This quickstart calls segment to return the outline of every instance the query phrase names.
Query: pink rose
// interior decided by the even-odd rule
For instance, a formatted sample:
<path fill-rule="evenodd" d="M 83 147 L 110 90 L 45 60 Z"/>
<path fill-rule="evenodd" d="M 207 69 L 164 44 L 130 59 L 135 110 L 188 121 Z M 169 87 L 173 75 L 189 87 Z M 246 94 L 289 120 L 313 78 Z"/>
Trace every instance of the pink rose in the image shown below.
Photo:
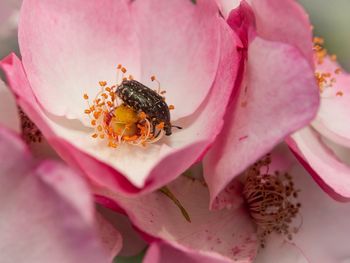
<path fill-rule="evenodd" d="M 152 243 L 143 262 L 253 262 L 259 263 L 286 262 L 320 263 L 339 262 L 348 258 L 349 245 L 347 241 L 350 231 L 348 225 L 349 205 L 336 202 L 321 190 L 289 151 L 285 144 L 274 149 L 269 162 L 261 163 L 246 170 L 244 174 L 234 180 L 218 197 L 215 203 L 222 209 L 209 211 L 208 207 L 209 195 L 207 186 L 200 180 L 189 178 L 182 176 L 168 186 L 186 210 L 191 220 L 190 224 L 174 204 L 160 192 L 151 193 L 141 197 L 128 198 L 99 187 L 94 188 L 96 192 L 100 197 L 100 202 L 114 209 L 122 209 L 130 217 L 136 228 L 142 230 L 144 237 Z"/>
<path fill-rule="evenodd" d="M 238 77 L 237 77 L 231 103 L 227 110 L 224 128 L 206 158 L 204 165 L 204 175 L 210 191 L 212 204 L 217 196 L 230 182 L 250 165 L 267 153 L 287 136 L 293 132 L 305 126 L 315 117 L 319 104 L 319 96 L 314 74 L 313 53 L 313 48 L 310 25 L 306 14 L 296 2 L 291 0 L 282 1 L 278 0 L 254 0 L 249 2 L 241 1 L 240 5 L 229 13 L 227 22 L 240 38 L 242 45 L 240 49 L 241 63 Z"/>
<path fill-rule="evenodd" d="M 7 76 L 9 84 L 16 96 L 17 102 L 35 123 L 64 160 L 76 168 L 80 169 L 90 180 L 116 191 L 132 194 L 157 189 L 175 178 L 200 158 L 212 143 L 223 126 L 223 117 L 232 89 L 238 65 L 238 58 L 234 33 L 219 15 L 215 1 L 199 1 L 195 4 L 188 0 L 161 2 L 155 0 L 137 1 L 120 1 L 105 0 L 86 4 L 86 1 L 41 1 L 25 0 L 22 7 L 19 29 L 19 39 L 22 61 L 12 54 L 2 61 L 1 65 Z M 157 84 L 151 81 L 150 77 L 155 74 L 166 94 L 166 100 L 169 105 L 175 105 L 175 109 L 171 112 L 171 124 L 182 126 L 182 130 L 173 129 L 173 134 L 155 143 L 142 148 L 124 143 L 115 148 L 107 146 L 109 141 L 91 138 L 94 133 L 91 121 L 85 113 L 87 105 L 83 98 L 85 92 L 93 99 L 100 89 L 99 82 L 109 85 L 116 84 L 117 66 L 120 62 L 135 79 L 152 88 L 157 88 Z"/>
<path fill-rule="evenodd" d="M 334 56 L 327 55 L 326 50 L 322 48 L 323 39 L 315 38 L 315 62 L 316 68 L 315 73 L 319 83 L 319 89 L 321 100 L 321 107 L 314 121 L 306 128 L 294 134 L 287 140 L 291 148 L 319 185 L 329 194 L 334 198 L 340 201 L 349 201 L 350 195 L 350 180 L 349 178 L 350 168 L 348 163 L 350 142 L 349 115 L 348 113 L 350 100 L 350 75 L 342 70 L 335 60 Z"/>

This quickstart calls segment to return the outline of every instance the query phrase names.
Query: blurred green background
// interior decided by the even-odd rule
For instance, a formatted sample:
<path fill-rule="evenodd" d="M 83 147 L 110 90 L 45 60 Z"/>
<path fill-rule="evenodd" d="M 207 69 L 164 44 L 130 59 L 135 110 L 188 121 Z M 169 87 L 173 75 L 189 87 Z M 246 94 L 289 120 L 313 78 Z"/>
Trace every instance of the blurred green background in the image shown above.
<path fill-rule="evenodd" d="M 314 31 L 314 35 L 322 37 L 326 40 L 325 45 L 330 54 L 336 54 L 341 65 L 350 72 L 350 0 L 298 0 L 304 7 L 309 14 L 311 21 L 315 28 Z"/>

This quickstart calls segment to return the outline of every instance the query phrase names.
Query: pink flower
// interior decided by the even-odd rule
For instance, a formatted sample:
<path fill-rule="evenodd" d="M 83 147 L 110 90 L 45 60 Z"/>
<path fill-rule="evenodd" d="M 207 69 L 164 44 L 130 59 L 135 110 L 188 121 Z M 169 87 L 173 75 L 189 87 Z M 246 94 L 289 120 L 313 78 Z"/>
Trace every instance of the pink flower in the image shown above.
<path fill-rule="evenodd" d="M 148 241 L 153 241 L 143 262 L 255 262 L 259 263 L 284 262 L 322 263 L 335 262 L 344 262 L 348 259 L 349 243 L 347 242 L 350 231 L 347 218 L 350 212 L 350 205 L 336 202 L 323 192 L 299 164 L 284 144 L 274 150 L 271 157 L 272 162 L 268 166 L 262 165 L 259 170 L 262 176 L 258 177 L 257 171 L 250 167 L 244 174 L 232 182 L 216 200 L 221 209 L 209 211 L 208 207 L 209 195 L 207 186 L 199 180 L 181 177 L 168 186 L 178 198 L 180 202 L 187 211 L 191 219 L 191 224 L 187 221 L 174 204 L 160 192 L 149 194 L 142 197 L 128 198 L 99 187 L 95 188 L 96 193 L 104 196 L 100 201 L 111 208 L 124 210 L 134 223 L 136 228 L 141 229 Z M 273 232 L 265 237 L 261 234 L 270 229 Z M 268 214 L 264 211 L 280 211 L 276 214 Z M 286 234 L 277 234 L 278 230 L 286 230 Z M 261 188 L 262 181 L 266 184 L 266 188 Z M 276 199 L 272 199 L 269 194 L 274 194 Z M 283 221 L 275 220 L 279 215 Z M 266 247 L 261 248 L 261 241 Z M 265 197 L 258 200 L 259 195 Z M 247 178 L 254 179 L 248 182 Z M 275 175 L 278 170 L 279 176 Z M 288 173 L 290 177 L 283 174 Z"/>
<path fill-rule="evenodd" d="M 130 219 L 136 228 L 140 230 L 147 241 L 153 244 L 150 249 L 149 254 L 154 250 L 153 246 L 160 246 L 166 258 L 161 257 L 157 260 L 152 256 L 149 262 L 173 262 L 169 260 L 179 260 L 176 262 L 198 262 L 196 260 L 203 260 L 203 262 L 231 262 L 235 259 L 245 262 L 251 262 L 255 256 L 258 247 L 254 225 L 242 205 L 241 198 L 231 210 L 210 211 L 208 207 L 209 197 L 208 189 L 202 181 L 181 176 L 169 185 L 169 189 L 177 198 L 188 213 L 191 222 L 187 221 L 176 205 L 167 197 L 159 191 L 136 197 L 126 197 L 103 187 L 95 186 L 94 191 L 100 203 L 116 211 L 122 210 Z M 167 253 L 166 247 L 179 250 L 181 257 L 190 258 L 186 261 L 182 261 L 182 258 Z"/>
<path fill-rule="evenodd" d="M 106 186 L 115 191 L 122 191 L 128 194 L 154 190 L 174 179 L 200 158 L 204 152 L 213 142 L 223 125 L 223 117 L 232 89 L 238 61 L 234 34 L 217 12 L 217 7 L 214 1 L 199 1 L 195 4 L 188 0 L 161 2 L 154 0 L 139 1 L 113 0 L 94 1 L 88 4 L 84 1 L 41 1 L 25 0 L 22 8 L 19 29 L 19 40 L 22 58 L 22 63 L 16 56 L 11 55 L 2 61 L 1 65 L 7 76 L 9 84 L 16 96 L 17 102 L 40 129 L 51 144 L 68 163 L 81 170 L 93 181 Z M 120 62 L 135 79 L 150 87 L 158 87 L 149 79 L 154 74 L 166 92 L 166 101 L 176 107 L 171 113 L 171 123 L 182 126 L 182 130 L 173 129 L 172 135 L 144 148 L 123 144 L 115 149 L 107 146 L 108 142 L 92 138 L 94 130 L 91 126 L 91 121 L 84 112 L 87 106 L 82 96 L 87 93 L 92 99 L 100 89 L 99 83 L 111 85 L 115 82 L 117 66 Z"/>
<path fill-rule="evenodd" d="M 321 107 L 315 119 L 310 126 L 296 133 L 288 139 L 289 145 L 314 178 L 324 190 L 334 198 L 341 201 L 350 201 L 350 181 L 349 176 L 350 168 L 347 162 L 350 144 L 350 138 L 349 134 L 350 130 L 349 122 L 350 86 L 350 75 L 342 70 L 336 62 L 334 57 L 327 55 L 325 49 L 322 48 L 323 39 L 315 38 L 315 57 L 316 73 L 319 83 L 319 88 L 321 99 Z"/>
<path fill-rule="evenodd" d="M 95 222 L 94 204 L 88 188 L 80 176 L 60 163 L 48 160 L 39 162 L 32 157 L 26 145 L 15 135 L 0 127 L 0 193 L 1 199 L 0 214 L 0 227 L 2 231 L 0 242 L 1 262 L 7 263 L 14 262 L 54 262 L 110 262 L 112 258 L 121 248 L 121 235 L 104 219 L 99 217 L 99 221 Z M 98 224 L 101 230 L 95 229 Z"/>
<path fill-rule="evenodd" d="M 240 49 L 241 63 L 231 102 L 225 117 L 225 126 L 206 158 L 204 166 L 204 175 L 210 189 L 212 205 L 217 196 L 230 182 L 250 165 L 269 151 L 291 133 L 307 125 L 315 116 L 319 103 L 319 96 L 314 75 L 314 70 L 311 31 L 311 27 L 306 15 L 297 3 L 291 0 L 282 1 L 278 0 L 254 0 L 249 2 L 241 1 L 240 5 L 229 14 L 227 22 L 239 37 L 242 44 Z"/>

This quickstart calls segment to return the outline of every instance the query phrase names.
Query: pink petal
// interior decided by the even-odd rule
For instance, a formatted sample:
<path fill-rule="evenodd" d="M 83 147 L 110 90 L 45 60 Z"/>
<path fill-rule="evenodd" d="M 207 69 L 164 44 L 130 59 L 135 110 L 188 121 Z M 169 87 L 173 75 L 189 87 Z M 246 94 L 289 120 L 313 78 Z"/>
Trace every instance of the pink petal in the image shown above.
<path fill-rule="evenodd" d="M 115 81 L 115 69 L 118 63 L 124 64 L 135 78 L 152 87 L 150 77 L 155 74 L 167 92 L 167 101 L 171 104 L 179 105 L 173 113 L 173 119 L 190 115 L 198 108 L 208 94 L 215 77 L 220 55 L 220 33 L 221 19 L 217 14 L 217 8 L 214 1 L 198 1 L 196 5 L 187 0 L 175 1 L 161 4 L 156 0 L 138 1 L 129 4 L 132 14 L 130 14 L 126 1 L 117 2 L 108 0 L 87 5 L 78 1 L 73 5 L 68 1 L 47 1 L 43 3 L 27 0 L 23 7 L 20 26 L 20 43 L 24 66 L 35 95 L 46 110 L 53 114 L 70 118 L 82 119 L 85 103 L 81 98 L 84 93 L 95 94 L 99 80 Z M 139 39 L 137 39 L 135 30 L 139 32 Z M 130 15 L 134 18 L 132 22 Z"/>
<path fill-rule="evenodd" d="M 103 249 L 95 233 L 93 210 L 93 203 L 87 187 L 80 177 L 64 166 L 58 163 L 46 161 L 39 164 L 34 162 L 24 144 L 15 136 L 4 129 L 0 129 L 0 197 L 2 201 L 0 207 L 1 214 L 0 221 L 0 227 L 2 231 L 0 243 L 1 261 L 5 263 L 20 262 L 73 262 L 108 262 Z"/>
<path fill-rule="evenodd" d="M 84 172 L 90 179 L 103 185 L 107 185 L 113 189 L 130 192 L 136 192 L 136 188 L 123 177 L 110 167 L 93 158 L 75 147 L 64 138 L 63 135 L 77 136 L 78 140 L 72 142 L 79 142 L 89 135 L 83 133 L 79 130 L 72 128 L 65 128 L 66 123 L 62 123 L 61 119 L 56 118 L 55 121 L 61 121 L 61 123 L 54 123 L 51 116 L 46 114 L 43 110 L 37 103 L 27 79 L 23 70 L 22 64 L 16 56 L 13 54 L 1 61 L 0 65 L 6 73 L 11 89 L 16 95 L 17 102 L 35 123 L 58 153 L 60 156 L 72 166 Z M 63 130 L 63 134 L 57 134 L 57 130 L 62 133 Z M 81 135 L 80 138 L 76 134 Z M 104 177 L 100 177 L 102 173 Z"/>
<path fill-rule="evenodd" d="M 118 229 L 122 237 L 123 243 L 120 253 L 117 254 L 120 256 L 127 257 L 134 256 L 142 252 L 146 248 L 147 244 L 140 236 L 132 226 L 130 220 L 126 216 L 109 209 L 99 205 L 98 210 L 100 215 L 114 227 L 114 229 Z"/>
<path fill-rule="evenodd" d="M 64 159 L 72 165 L 81 169 L 93 180 L 114 190 L 134 193 L 141 190 L 132 186 L 143 187 L 142 191 L 150 191 L 158 188 L 176 177 L 194 163 L 211 144 L 220 130 L 223 124 L 222 118 L 228 101 L 237 67 L 237 60 L 233 33 L 223 21 L 221 21 L 220 34 L 222 41 L 220 66 L 226 69 L 220 70 L 208 97 L 197 112 L 191 116 L 180 121 L 178 124 L 186 128 L 173 134 L 164 145 L 152 145 L 145 150 L 126 146 L 117 151 L 106 146 L 104 142 L 98 142 L 90 138 L 89 131 L 81 127 L 78 123 L 66 122 L 59 118 L 54 117 L 44 112 L 37 103 L 32 93 L 19 60 L 11 56 L 2 62 L 3 67 L 7 73 L 12 88 L 18 97 L 18 101 L 26 112 L 42 131 Z"/>
<path fill-rule="evenodd" d="M 145 263 L 164 263 L 162 262 L 171 263 L 179 263 L 177 262 L 186 263 L 227 263 L 232 261 L 228 259 L 214 254 L 212 255 L 204 255 L 190 251 L 192 250 L 186 251 L 182 250 L 163 242 L 154 242 L 147 251 L 147 253 L 143 261 Z M 250 262 L 252 261 L 239 260 L 234 262 L 238 263 Z"/>
<path fill-rule="evenodd" d="M 203 103 L 211 88 L 216 75 L 219 62 L 221 49 L 220 38 L 221 28 L 223 27 L 222 20 L 219 16 L 216 3 L 212 0 L 199 0 L 194 4 L 188 0 L 175 0 L 169 1 L 145 0 L 143 1 L 134 1 L 131 5 L 132 15 L 135 20 L 137 31 L 141 37 L 139 41 L 141 50 L 141 81 L 149 86 L 156 86 L 150 82 L 150 76 L 156 75 L 166 93 L 167 102 L 175 105 L 175 110 L 171 112 L 173 120 L 191 115 Z"/>
<path fill-rule="evenodd" d="M 273 263 L 277 262 L 284 263 L 311 263 L 305 257 L 300 249 L 293 244 L 282 240 L 281 236 L 277 235 L 278 234 L 274 234 L 269 237 L 266 247 L 258 252 L 257 258 L 255 259 L 254 263 Z"/>
<path fill-rule="evenodd" d="M 317 65 L 316 71 L 320 73 L 330 73 L 336 80 L 332 87 L 326 88 L 321 94 L 321 106 L 316 118 L 312 125 L 323 135 L 333 141 L 344 146 L 350 147 L 350 132 L 349 115 L 348 110 L 350 106 L 350 76 L 347 72 L 342 72 L 339 74 L 335 74 L 335 71 L 340 67 L 328 58 L 320 65 Z"/>
<path fill-rule="evenodd" d="M 25 0 L 22 7 L 19 28 L 19 41 L 24 67 L 34 93 L 42 106 L 52 114 L 77 119 L 82 119 L 86 104 L 82 97 L 84 93 L 95 94 L 98 87 L 98 81 L 104 80 L 115 83 L 116 75 L 116 67 L 120 63 L 127 67 L 135 77 L 139 77 L 139 61 L 138 42 L 136 37 L 126 1 L 105 0 L 88 2 L 84 1 L 51 0 L 45 1 Z"/>
<path fill-rule="evenodd" d="M 106 251 L 108 251 L 110 256 L 109 258 L 110 262 L 112 262 L 116 255 L 121 251 L 123 244 L 123 239 L 121 235 L 114 226 L 99 213 L 96 213 L 96 219 L 100 237 L 102 241 L 102 245 L 104 246 Z"/>
<path fill-rule="evenodd" d="M 350 232 L 349 222 L 350 210 L 350 205 L 347 203 L 340 203 L 332 199 L 324 193 L 305 171 L 299 166 L 294 168 L 291 172 L 295 179 L 295 185 L 301 189 L 298 199 L 301 203 L 301 208 L 302 224 L 300 230 L 293 238 L 293 242 L 303 253 L 310 263 L 348 262 L 350 258 L 349 254 L 350 248 L 349 238 Z"/>
<path fill-rule="evenodd" d="M 304 128 L 303 130 L 299 131 L 287 140 L 289 145 L 302 163 L 305 166 L 316 181 L 327 193 L 337 200 L 348 201 L 350 197 L 350 179 L 349 175 L 350 171 L 350 167 L 341 161 L 327 145 L 322 140 L 320 135 L 311 128 Z"/>
<path fill-rule="evenodd" d="M 300 190 L 297 199 L 301 204 L 300 215 L 294 219 L 291 227 L 295 227 L 299 230 L 293 237 L 292 241 L 288 242 L 282 236 L 276 235 L 272 235 L 268 240 L 267 247 L 267 251 L 262 250 L 258 257 L 258 263 L 283 262 L 321 263 L 338 262 L 347 262 L 349 258 L 350 245 L 348 241 L 350 230 L 348 220 L 350 213 L 350 205 L 347 203 L 341 203 L 334 200 L 324 193 L 300 165 L 294 164 L 287 172 L 292 176 L 295 188 Z M 270 166 L 270 171 L 274 173 L 274 170 Z M 308 140 L 314 140 L 309 135 Z M 290 157 L 285 152 L 284 156 Z M 278 257 L 276 262 L 276 252 Z M 307 133 L 307 130 L 302 132 Z M 274 161 L 274 156 L 271 160 Z M 283 172 L 287 170 L 280 170 Z"/>
<path fill-rule="evenodd" d="M 319 101 L 318 90 L 312 70 L 300 52 L 290 45 L 266 41 L 257 37 L 251 44 L 248 51 L 248 61 L 246 79 L 236 100 L 227 111 L 232 113 L 227 118 L 224 130 L 219 136 L 216 143 L 205 160 L 204 164 L 206 180 L 210 189 L 212 203 L 215 198 L 235 176 L 242 172 L 251 164 L 269 151 L 287 135 L 304 126 L 315 116 Z"/>
<path fill-rule="evenodd" d="M 256 252 L 257 246 L 254 227 L 248 215 L 242 206 L 231 209 L 225 209 L 218 211 L 209 211 L 207 205 L 209 200 L 208 189 L 201 182 L 185 177 L 180 177 L 169 186 L 169 187 L 174 194 L 179 200 L 188 213 L 191 219 L 191 223 L 185 220 L 179 209 L 171 200 L 161 193 L 157 192 L 136 198 L 126 198 L 120 195 L 110 192 L 106 189 L 96 188 L 95 191 L 98 195 L 102 195 L 115 201 L 125 211 L 137 228 L 154 238 L 163 240 L 168 244 L 175 247 L 181 251 L 188 252 L 201 258 L 223 258 L 226 260 L 236 260 L 242 262 L 252 262 Z"/>
<path fill-rule="evenodd" d="M 292 45 L 298 49 L 309 62 L 310 67 L 314 68 L 312 35 L 312 29 L 309 21 L 308 16 L 301 6 L 295 0 L 252 0 L 252 7 L 256 16 L 257 34 L 261 37 L 267 40 L 280 42 Z"/>
<path fill-rule="evenodd" d="M 229 16 L 230 11 L 238 7 L 241 1 L 242 0 L 216 0 L 219 7 L 221 11 L 221 12 L 225 18 Z"/>
<path fill-rule="evenodd" d="M 1 125 L 6 127 L 15 131 L 19 131 L 20 129 L 20 125 L 18 111 L 15 100 L 13 96 L 10 92 L 10 91 L 0 79 L 0 123 Z"/>

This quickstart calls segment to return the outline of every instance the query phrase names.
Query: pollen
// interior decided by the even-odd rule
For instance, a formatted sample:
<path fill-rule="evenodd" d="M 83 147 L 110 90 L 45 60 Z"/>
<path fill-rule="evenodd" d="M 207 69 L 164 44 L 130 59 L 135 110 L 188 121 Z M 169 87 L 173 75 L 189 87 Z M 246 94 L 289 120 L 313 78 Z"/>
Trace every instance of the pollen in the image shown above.
<path fill-rule="evenodd" d="M 90 119 L 90 124 L 93 131 L 91 135 L 91 139 L 101 140 L 105 142 L 107 147 L 116 148 L 124 143 L 143 147 L 161 140 L 163 133 L 164 123 L 153 124 L 146 114 L 142 111 L 138 111 L 124 103 L 116 94 L 116 90 L 119 86 L 118 80 L 120 72 L 122 73 L 121 78 L 123 80 L 134 80 L 133 76 L 129 74 L 128 78 L 123 75 L 128 71 L 123 65 L 119 64 L 117 67 L 117 83 L 113 85 L 104 80 L 99 81 L 96 90 L 96 94 L 92 97 L 87 94 L 83 94 L 83 98 L 87 103 L 87 108 L 83 111 Z M 158 90 L 160 90 L 158 80 L 153 76 L 158 84 Z"/>
<path fill-rule="evenodd" d="M 291 227 L 294 219 L 298 216 L 301 205 L 297 201 L 299 190 L 295 189 L 292 176 L 287 173 L 282 174 L 281 172 L 269 173 L 269 166 L 271 163 L 271 156 L 267 155 L 266 157 L 256 163 L 246 171 L 246 177 L 244 185 L 243 194 L 251 216 L 257 227 L 258 231 L 258 236 L 261 246 L 264 247 L 268 235 L 274 232 L 283 235 L 289 240 L 291 240 L 293 235 L 299 230 L 297 228 Z"/>
<path fill-rule="evenodd" d="M 336 68 L 333 72 L 326 72 L 317 70 L 315 73 L 315 78 L 319 87 L 319 90 L 321 94 L 326 90 L 333 88 L 335 83 L 336 83 L 336 76 L 334 75 L 338 75 L 342 72 L 340 68 Z M 316 64 L 318 65 L 322 65 L 327 57 L 332 61 L 335 62 L 337 61 L 337 56 L 335 55 L 329 55 L 327 50 L 323 47 L 324 43 L 323 39 L 319 37 L 315 37 L 313 40 L 314 44 L 314 49 L 313 47 Z M 336 90 L 333 94 L 334 94 L 338 97 L 343 95 L 343 91 Z"/>

